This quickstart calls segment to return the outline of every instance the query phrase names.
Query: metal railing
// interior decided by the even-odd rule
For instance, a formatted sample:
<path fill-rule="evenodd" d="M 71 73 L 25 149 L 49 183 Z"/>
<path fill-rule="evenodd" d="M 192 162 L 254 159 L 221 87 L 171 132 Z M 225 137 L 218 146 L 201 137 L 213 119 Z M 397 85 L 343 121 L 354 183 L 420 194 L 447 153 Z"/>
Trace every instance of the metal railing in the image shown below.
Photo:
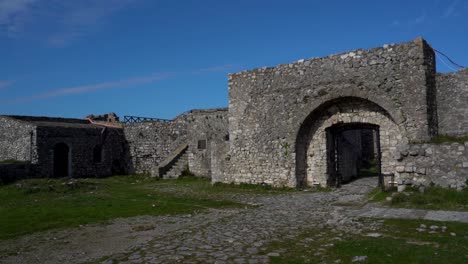
<path fill-rule="evenodd" d="M 127 124 L 133 123 L 148 122 L 155 121 L 164 122 L 168 122 L 171 121 L 167 119 L 153 118 L 145 117 L 131 116 L 124 116 L 124 123 Z"/>

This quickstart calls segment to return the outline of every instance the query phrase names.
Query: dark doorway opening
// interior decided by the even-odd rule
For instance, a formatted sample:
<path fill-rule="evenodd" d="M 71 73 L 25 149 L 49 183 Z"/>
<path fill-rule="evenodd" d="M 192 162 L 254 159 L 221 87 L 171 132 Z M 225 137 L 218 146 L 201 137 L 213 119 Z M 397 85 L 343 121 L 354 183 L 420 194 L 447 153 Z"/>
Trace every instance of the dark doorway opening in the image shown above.
<path fill-rule="evenodd" d="M 111 174 L 114 175 L 124 175 L 125 173 L 125 169 L 122 164 L 119 160 L 116 159 L 112 161 Z"/>
<path fill-rule="evenodd" d="M 100 145 L 96 145 L 93 150 L 93 162 L 96 163 L 101 163 L 102 161 L 102 146 Z"/>
<path fill-rule="evenodd" d="M 381 179 L 381 156 L 380 143 L 379 126 L 370 124 L 354 123 L 338 124 L 326 129 L 327 145 L 327 170 L 329 175 L 327 185 L 339 187 L 342 183 L 346 183 L 361 177 L 379 176 L 379 186 L 382 184 Z"/>
<path fill-rule="evenodd" d="M 64 143 L 59 143 L 55 145 L 54 150 L 54 177 L 65 177 L 69 176 L 69 147 Z"/>

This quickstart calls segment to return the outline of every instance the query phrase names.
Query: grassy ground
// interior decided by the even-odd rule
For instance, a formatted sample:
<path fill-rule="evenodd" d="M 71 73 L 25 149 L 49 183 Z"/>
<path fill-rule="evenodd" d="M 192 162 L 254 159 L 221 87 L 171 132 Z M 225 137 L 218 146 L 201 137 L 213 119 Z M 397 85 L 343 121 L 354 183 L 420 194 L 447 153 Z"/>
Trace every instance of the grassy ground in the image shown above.
<path fill-rule="evenodd" d="M 83 224 L 100 222 L 119 217 L 128 217 L 140 215 L 155 215 L 189 213 L 209 208 L 220 208 L 239 207 L 245 205 L 226 199 L 222 196 L 216 194 L 229 190 L 233 191 L 234 187 L 228 186 L 212 188 L 210 182 L 206 180 L 185 179 L 174 181 L 157 181 L 153 179 L 141 176 L 116 176 L 103 179 L 80 179 L 71 181 L 70 179 L 31 179 L 0 187 L 0 239 L 7 239 L 38 231 L 56 228 L 76 227 Z M 188 185 L 193 191 L 186 195 L 183 191 L 168 192 L 164 190 L 170 187 L 182 190 Z"/>
<path fill-rule="evenodd" d="M 382 202 L 393 207 L 439 210 L 445 210 L 468 211 L 468 188 L 458 191 L 453 189 L 438 187 L 440 186 L 433 186 L 425 188 L 424 192 L 419 192 L 419 190 L 414 188 L 407 188 L 404 192 L 398 193 L 383 192 L 378 189 L 373 190 L 369 195 L 369 200 L 376 202 Z M 386 201 L 386 197 L 390 197 L 391 195 L 392 199 L 390 202 Z"/>
<path fill-rule="evenodd" d="M 235 201 L 239 195 L 272 194 L 279 194 L 297 191 L 289 188 L 277 189 L 267 186 L 244 184 L 239 185 L 227 184 L 211 184 L 210 180 L 206 179 L 187 176 L 174 180 L 159 180 L 143 176 L 117 176 L 108 178 L 68 179 L 31 179 L 7 185 L 0 186 L 0 239 L 7 239 L 35 232 L 56 228 L 76 227 L 83 224 L 96 223 L 119 217 L 129 217 L 141 215 L 160 215 L 190 213 L 210 208 L 230 208 L 250 206 Z"/>
<path fill-rule="evenodd" d="M 468 263 L 468 224 L 445 222 L 438 222 L 418 220 L 384 220 L 382 229 L 378 231 L 382 236 L 377 238 L 365 236 L 369 233 L 358 235 L 352 235 L 329 229 L 306 229 L 300 236 L 271 243 L 266 252 L 277 252 L 280 256 L 270 257 L 271 263 L 351 263 L 354 257 L 366 256 L 364 263 Z M 428 227 L 423 232 L 417 231 L 422 223 Z M 439 227 L 435 232 L 430 229 L 431 224 Z M 446 226 L 446 230 L 442 231 L 442 226 Z"/>

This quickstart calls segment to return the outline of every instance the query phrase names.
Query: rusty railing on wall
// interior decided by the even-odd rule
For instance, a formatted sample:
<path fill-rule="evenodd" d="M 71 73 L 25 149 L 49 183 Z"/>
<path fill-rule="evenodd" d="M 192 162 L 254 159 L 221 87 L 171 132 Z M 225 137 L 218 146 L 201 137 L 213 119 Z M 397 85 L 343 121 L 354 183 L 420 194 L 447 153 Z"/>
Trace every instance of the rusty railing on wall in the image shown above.
<path fill-rule="evenodd" d="M 167 119 L 153 118 L 145 117 L 131 116 L 124 116 L 124 123 L 127 124 L 133 123 L 148 122 L 155 121 L 164 122 L 168 122 L 171 121 Z"/>

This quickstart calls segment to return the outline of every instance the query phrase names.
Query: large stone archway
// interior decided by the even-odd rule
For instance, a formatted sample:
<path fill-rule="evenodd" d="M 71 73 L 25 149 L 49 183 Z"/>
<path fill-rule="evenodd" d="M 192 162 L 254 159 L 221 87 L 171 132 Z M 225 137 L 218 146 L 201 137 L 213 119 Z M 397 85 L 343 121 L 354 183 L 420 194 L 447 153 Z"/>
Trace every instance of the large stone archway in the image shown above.
<path fill-rule="evenodd" d="M 324 103 L 309 114 L 302 124 L 297 135 L 296 144 L 296 177 L 297 185 L 302 186 L 310 186 L 315 185 L 326 186 L 330 179 L 332 173 L 329 167 L 329 160 L 326 158 L 330 150 L 327 147 L 327 133 L 328 129 L 339 124 L 352 124 L 357 127 L 360 124 L 368 126 L 371 125 L 379 128 L 378 138 L 380 151 L 379 155 L 380 159 L 380 168 L 382 173 L 393 173 L 395 170 L 396 162 L 394 158 L 394 154 L 401 145 L 407 144 L 408 141 L 393 118 L 386 110 L 375 103 L 368 100 L 356 97 L 342 97 Z"/>

